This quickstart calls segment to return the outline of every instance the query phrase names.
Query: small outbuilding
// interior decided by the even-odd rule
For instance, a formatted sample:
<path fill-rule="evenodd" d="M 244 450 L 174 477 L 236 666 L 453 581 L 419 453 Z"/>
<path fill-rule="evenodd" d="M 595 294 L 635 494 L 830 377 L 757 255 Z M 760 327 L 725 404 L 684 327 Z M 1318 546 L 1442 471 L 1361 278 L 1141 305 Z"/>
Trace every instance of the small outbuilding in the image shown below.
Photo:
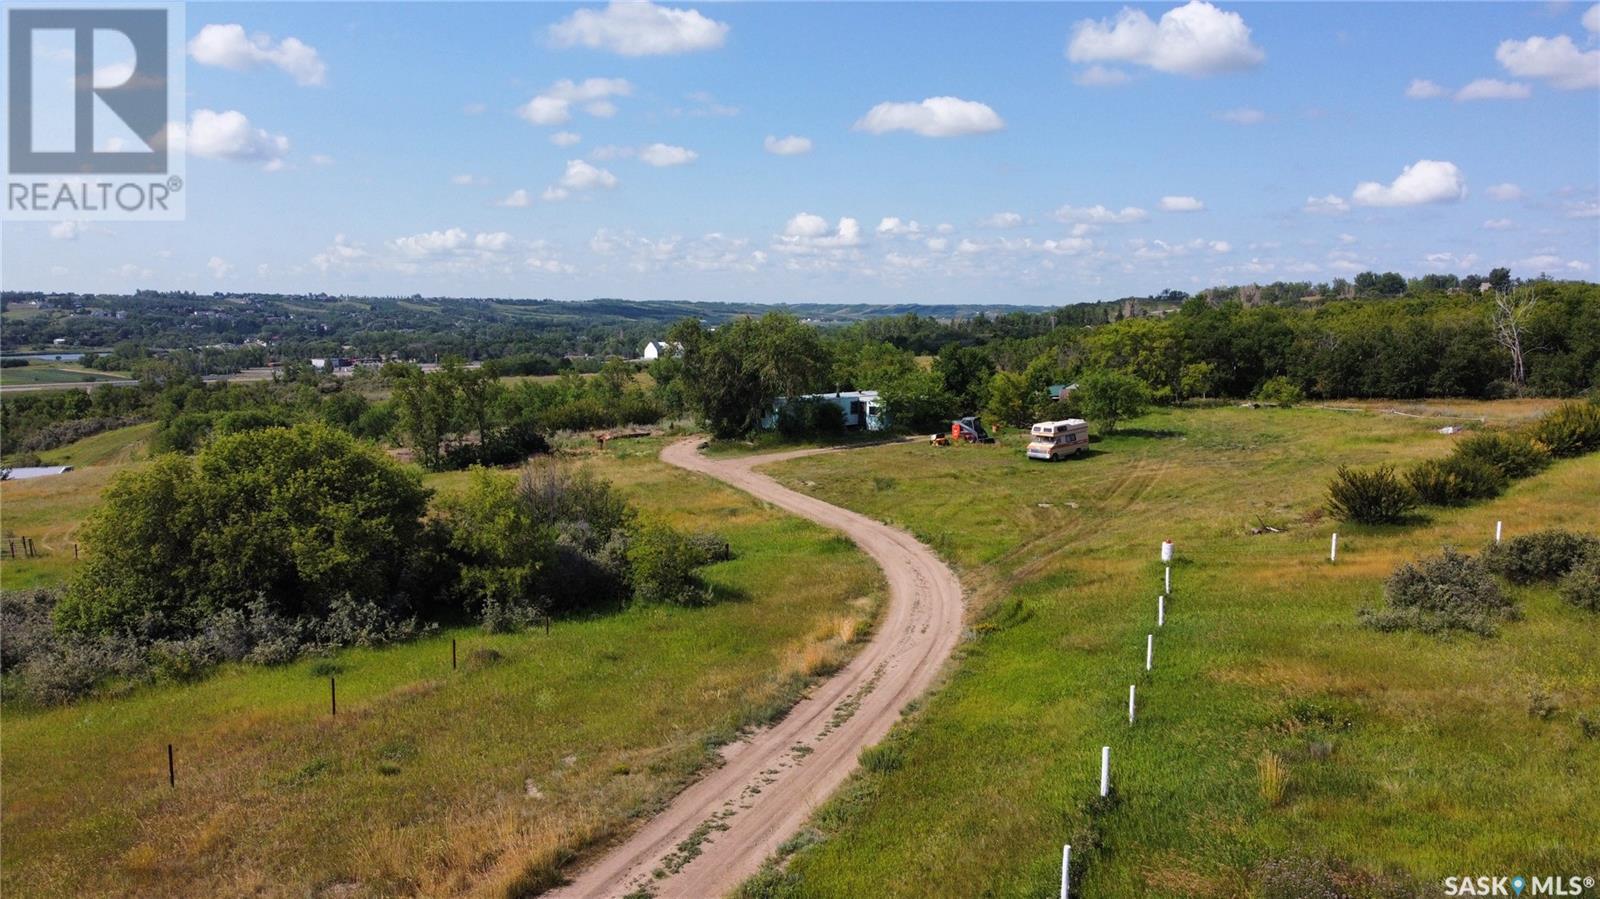
<path fill-rule="evenodd" d="M 681 343 L 665 341 L 650 341 L 644 347 L 641 353 L 641 358 L 647 361 L 651 361 L 664 357 L 682 356 L 683 348 Z"/>
<path fill-rule="evenodd" d="M 865 390 L 806 395 L 792 398 L 780 398 L 776 400 L 772 409 L 760 420 L 760 428 L 769 430 L 777 427 L 780 411 L 789 402 L 814 402 L 835 404 L 840 410 L 845 428 L 851 430 L 881 431 L 889 426 L 889 418 L 876 390 Z"/>

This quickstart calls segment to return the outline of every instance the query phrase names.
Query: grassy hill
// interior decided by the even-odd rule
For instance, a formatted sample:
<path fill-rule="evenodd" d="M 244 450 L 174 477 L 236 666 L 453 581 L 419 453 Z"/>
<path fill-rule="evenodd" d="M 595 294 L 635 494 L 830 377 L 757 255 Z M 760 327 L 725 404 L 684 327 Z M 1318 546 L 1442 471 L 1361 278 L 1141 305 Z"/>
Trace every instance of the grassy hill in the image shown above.
<path fill-rule="evenodd" d="M 1051 466 L 1022 459 L 1020 434 L 991 447 L 890 446 L 795 460 L 768 470 L 789 486 L 913 530 L 958 565 L 980 622 L 952 678 L 815 820 L 810 847 L 761 884 L 769 896 L 1055 896 L 1062 843 L 1074 842 L 1075 895 L 1196 897 L 1250 895 L 1270 863 L 1287 870 L 1298 856 L 1337 859 L 1357 895 L 1393 887 L 1405 896 L 1465 872 L 1595 873 L 1600 864 L 1600 746 L 1577 723 L 1578 714 L 1600 721 L 1600 621 L 1540 588 L 1514 589 L 1527 616 L 1492 639 L 1375 632 L 1357 625 L 1356 610 L 1381 603 L 1381 580 L 1399 563 L 1450 545 L 1476 551 L 1504 519 L 1508 536 L 1550 526 L 1600 530 L 1600 455 L 1565 461 L 1488 503 L 1433 514 L 1428 522 L 1409 527 L 1338 527 L 1318 514 L 1326 481 L 1339 463 L 1401 462 L 1445 454 L 1451 440 L 1434 429 L 1460 420 L 1521 418 L 1538 404 L 1439 403 L 1401 407 L 1375 402 L 1350 410 L 1225 408 L 1162 411 L 1137 420 L 1081 457 Z M 1169 536 L 1179 548 L 1166 626 L 1155 627 L 1159 542 Z M 1111 745 L 1115 802 L 1096 804 L 1100 746 Z M 1277 797 L 1260 770 L 1269 755 L 1287 775 L 1287 789 Z M 1154 671 L 1143 672 L 1146 634 L 1155 633 Z M 1138 689 L 1137 723 L 1127 723 L 1128 685 Z M 1341 558 L 1328 562 L 1329 534 L 1341 530 Z"/>

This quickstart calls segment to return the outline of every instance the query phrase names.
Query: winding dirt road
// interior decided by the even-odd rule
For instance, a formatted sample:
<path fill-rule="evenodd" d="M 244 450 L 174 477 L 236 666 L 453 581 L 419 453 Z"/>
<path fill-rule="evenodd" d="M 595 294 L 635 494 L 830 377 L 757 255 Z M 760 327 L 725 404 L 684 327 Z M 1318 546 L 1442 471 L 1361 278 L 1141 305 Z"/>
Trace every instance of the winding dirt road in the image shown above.
<path fill-rule="evenodd" d="M 881 740 L 909 701 L 925 692 L 956 645 L 962 629 L 962 589 L 955 575 L 932 551 L 905 532 L 783 487 L 754 467 L 829 450 L 805 450 L 731 459 L 712 459 L 699 454 L 699 440 L 669 444 L 660 457 L 670 464 L 712 477 L 792 513 L 844 533 L 880 564 L 888 582 L 888 604 L 870 641 L 842 671 L 814 689 L 779 722 L 723 749 L 725 763 L 680 793 L 669 806 L 551 895 L 561 897 L 620 897 L 644 887 L 658 897 L 720 897 L 752 874 L 854 770 L 860 750 Z"/>

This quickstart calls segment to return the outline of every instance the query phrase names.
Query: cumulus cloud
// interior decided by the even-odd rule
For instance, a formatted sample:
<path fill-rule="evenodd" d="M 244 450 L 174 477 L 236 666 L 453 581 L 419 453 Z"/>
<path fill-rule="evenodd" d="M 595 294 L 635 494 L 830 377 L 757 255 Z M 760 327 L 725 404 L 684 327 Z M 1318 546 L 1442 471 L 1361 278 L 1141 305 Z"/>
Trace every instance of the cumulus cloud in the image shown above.
<path fill-rule="evenodd" d="M 509 208 L 525 208 L 532 205 L 532 200 L 527 190 L 518 188 L 505 197 L 495 201 L 494 205 Z"/>
<path fill-rule="evenodd" d="M 1482 228 L 1486 230 L 1509 230 L 1514 227 L 1514 223 L 1509 218 L 1499 218 L 1483 221 Z"/>
<path fill-rule="evenodd" d="M 1486 189 L 1486 193 L 1493 199 L 1501 201 L 1513 201 L 1521 199 L 1525 196 L 1523 189 L 1516 184 L 1507 182 L 1493 185 Z"/>
<path fill-rule="evenodd" d="M 576 144 L 581 141 L 581 136 L 577 133 L 569 131 L 560 131 L 550 135 L 549 139 L 552 144 L 559 147 L 568 147 Z"/>
<path fill-rule="evenodd" d="M 928 98 L 920 102 L 886 102 L 876 105 L 854 124 L 854 129 L 878 135 L 893 131 L 909 131 L 927 137 L 948 137 L 996 131 L 1004 129 L 1004 122 L 996 112 L 984 103 L 946 96 Z"/>
<path fill-rule="evenodd" d="M 220 280 L 229 276 L 234 270 L 234 266 L 224 258 L 217 256 L 211 256 L 207 263 L 207 267 L 210 271 L 213 277 Z"/>
<path fill-rule="evenodd" d="M 521 253 L 544 250 L 543 242 L 521 242 L 505 231 L 470 232 L 460 226 L 392 238 L 372 250 L 340 233 L 331 245 L 311 258 L 312 265 L 322 272 L 364 270 L 398 272 L 409 275 L 425 272 L 471 275 L 492 272 L 507 278 L 514 273 Z M 550 258 L 547 252 L 540 264 L 527 267 L 556 272 L 569 268 Z"/>
<path fill-rule="evenodd" d="M 617 108 L 610 98 L 631 95 L 634 86 L 624 78 L 588 78 L 581 82 L 565 79 L 559 80 L 518 108 L 518 115 L 535 125 L 557 125 L 566 123 L 572 118 L 572 106 L 581 104 L 585 112 L 594 117 L 607 118 L 615 114 Z"/>
<path fill-rule="evenodd" d="M 1473 81 L 1461 88 L 1454 97 L 1458 101 L 1525 99 L 1531 96 L 1531 89 L 1527 84 L 1516 82 L 1509 82 L 1488 78 L 1481 78 Z"/>
<path fill-rule="evenodd" d="M 1586 200 L 1566 204 L 1564 215 L 1570 219 L 1581 219 L 1600 218 L 1600 201 L 1594 200 Z"/>
<path fill-rule="evenodd" d="M 548 32 L 551 42 L 560 47 L 582 47 L 605 50 L 625 56 L 671 55 L 713 49 L 723 46 L 730 28 L 727 24 L 710 19 L 696 10 L 671 8 L 637 0 L 614 0 L 602 10 L 582 9 L 550 26 Z"/>
<path fill-rule="evenodd" d="M 1337 195 L 1329 194 L 1321 197 L 1312 196 L 1307 198 L 1303 210 L 1308 213 L 1330 215 L 1341 215 L 1350 212 L 1350 204 L 1344 198 Z"/>
<path fill-rule="evenodd" d="M 1159 203 L 1161 210 L 1171 212 L 1196 212 L 1204 209 L 1204 203 L 1195 197 L 1189 196 L 1163 196 Z"/>
<path fill-rule="evenodd" d="M 583 160 L 569 160 L 565 172 L 558 182 L 545 190 L 542 198 L 548 201 L 557 201 L 565 199 L 575 192 L 584 192 L 596 189 L 612 189 L 620 182 L 610 171 L 595 166 Z"/>
<path fill-rule="evenodd" d="M 1024 223 L 1024 218 L 1020 213 L 1007 211 L 1005 212 L 998 212 L 981 219 L 978 223 L 979 227 L 998 229 L 1008 229 L 1018 227 Z"/>
<path fill-rule="evenodd" d="M 763 146 L 767 153 L 784 156 L 805 154 L 810 152 L 813 145 L 811 139 L 801 136 L 791 135 L 780 138 L 769 134 L 763 141 Z"/>
<path fill-rule="evenodd" d="M 1267 118 L 1262 110 L 1251 107 L 1240 107 L 1220 112 L 1215 116 L 1218 120 L 1240 125 L 1253 125 L 1261 123 Z"/>
<path fill-rule="evenodd" d="M 1600 32 L 1600 3 L 1596 3 L 1587 10 L 1582 17 L 1581 22 L 1586 29 L 1592 32 Z"/>
<path fill-rule="evenodd" d="M 1405 92 L 1405 96 L 1412 99 L 1432 99 L 1445 96 L 1449 93 L 1446 88 L 1428 79 L 1412 79 Z"/>
<path fill-rule="evenodd" d="M 1125 207 L 1119 211 L 1098 204 L 1091 207 L 1076 207 L 1064 204 L 1055 211 L 1055 216 L 1059 221 L 1097 224 L 1129 224 L 1138 222 L 1147 218 L 1148 214 L 1144 209 L 1136 207 Z"/>
<path fill-rule="evenodd" d="M 922 226 L 915 220 L 903 220 L 898 216 L 883 217 L 876 229 L 878 234 L 898 236 L 907 235 L 917 235 L 923 232 Z"/>
<path fill-rule="evenodd" d="M 1084 86 L 1113 86 L 1123 84 L 1130 80 L 1130 76 L 1124 71 L 1120 69 L 1094 64 L 1074 75 L 1073 79 L 1075 83 Z"/>
<path fill-rule="evenodd" d="M 271 65 L 291 76 L 297 83 L 306 86 L 324 84 L 327 68 L 316 49 L 291 36 L 275 43 L 270 35 L 262 33 L 247 36 L 240 24 L 207 24 L 188 44 L 189 55 L 199 64 L 243 71 L 262 65 Z"/>
<path fill-rule="evenodd" d="M 290 148 L 290 143 L 287 137 L 254 127 L 245 115 L 235 110 L 220 112 L 202 108 L 195 110 L 187 127 L 180 130 L 178 142 L 191 154 L 199 157 L 261 163 L 270 170 L 280 168 Z"/>
<path fill-rule="evenodd" d="M 468 173 L 463 173 L 452 175 L 450 179 L 451 184 L 458 186 L 482 186 L 488 184 L 488 179 L 482 176 Z"/>
<path fill-rule="evenodd" d="M 786 222 L 783 233 L 779 237 L 775 248 L 787 252 L 805 252 L 856 247 L 862 243 L 861 229 L 858 221 L 851 217 L 841 217 L 834 226 L 821 216 L 801 211 Z"/>
<path fill-rule="evenodd" d="M 1395 207 L 1459 201 L 1466 195 L 1466 186 L 1463 174 L 1453 162 L 1423 159 L 1405 168 L 1395 180 L 1387 185 L 1376 182 L 1363 182 L 1357 185 L 1351 199 L 1358 205 L 1381 207 Z"/>
<path fill-rule="evenodd" d="M 1068 58 L 1078 63 L 1121 62 L 1146 66 L 1162 72 L 1198 77 L 1248 69 L 1265 60 L 1265 52 L 1251 41 L 1251 31 L 1238 13 L 1224 11 L 1203 0 L 1191 0 L 1186 5 L 1166 11 L 1157 22 L 1140 9 L 1124 8 L 1114 20 L 1085 20 L 1077 23 L 1067 49 Z"/>
<path fill-rule="evenodd" d="M 1552 38 L 1535 36 L 1524 40 L 1506 40 L 1501 42 L 1495 53 L 1496 60 L 1511 74 L 1518 77 L 1546 80 L 1553 87 L 1569 90 L 1600 88 L 1600 49 L 1580 51 L 1568 35 L 1559 35 Z"/>
<path fill-rule="evenodd" d="M 649 165 L 657 167 L 667 167 L 684 165 L 692 162 L 699 157 L 695 151 L 679 146 L 669 145 L 662 143 L 654 143 L 639 149 L 637 158 Z"/>
<path fill-rule="evenodd" d="M 85 222 L 68 220 L 50 224 L 48 234 L 52 239 L 68 241 L 75 240 L 86 230 Z"/>

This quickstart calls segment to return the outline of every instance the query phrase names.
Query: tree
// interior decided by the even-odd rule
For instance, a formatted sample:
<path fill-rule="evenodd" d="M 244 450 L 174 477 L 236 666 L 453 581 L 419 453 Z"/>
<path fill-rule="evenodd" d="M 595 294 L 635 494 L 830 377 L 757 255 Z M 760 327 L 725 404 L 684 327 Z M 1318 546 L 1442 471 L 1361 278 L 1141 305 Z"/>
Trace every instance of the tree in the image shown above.
<path fill-rule="evenodd" d="M 981 350 L 952 342 L 944 345 L 939 351 L 934 361 L 933 370 L 940 380 L 943 391 L 956 401 L 963 414 L 977 410 L 983 406 L 988 382 L 994 371 L 994 366 L 986 354 Z"/>
<path fill-rule="evenodd" d="M 1026 428 L 1031 422 L 1031 405 L 1029 401 L 1028 385 L 1023 376 L 1013 372 L 999 371 L 992 376 L 987 392 L 989 400 L 984 412 L 990 420 Z"/>
<path fill-rule="evenodd" d="M 1216 380 L 1216 366 L 1210 361 L 1190 363 L 1182 367 L 1180 374 L 1181 393 L 1184 398 L 1197 397 L 1205 399 L 1213 388 Z"/>
<path fill-rule="evenodd" d="M 1507 351 L 1511 359 L 1511 380 L 1519 389 L 1526 384 L 1526 368 L 1523 341 L 1524 327 L 1537 306 L 1537 295 L 1529 288 L 1513 293 L 1508 291 L 1497 293 L 1494 300 L 1493 319 L 1496 342 Z M 1496 269 L 1491 275 L 1491 283 L 1497 273 L 1508 273 L 1506 269 Z"/>
<path fill-rule="evenodd" d="M 707 331 L 696 320 L 686 320 L 673 327 L 668 338 L 684 345 L 684 391 L 705 426 L 717 437 L 735 437 L 753 431 L 778 397 L 793 397 L 821 387 L 830 369 L 827 352 L 815 330 L 788 313 L 770 312 L 758 319 L 743 318 L 715 331 Z"/>
<path fill-rule="evenodd" d="M 1500 293 L 1504 293 L 1510 290 L 1512 283 L 1511 273 L 1508 267 L 1498 267 L 1491 270 L 1487 280 L 1493 290 Z"/>
<path fill-rule="evenodd" d="M 218 438 L 195 457 L 166 456 L 150 466 L 120 474 L 84 526 L 80 540 L 88 551 L 56 613 L 62 628 L 91 633 L 136 631 L 147 637 L 186 636 L 209 614 L 225 609 L 241 609 L 256 600 L 283 617 L 324 617 L 338 600 L 387 605 L 394 599 L 418 536 L 429 493 L 416 473 L 342 432 L 319 423 L 251 431 Z"/>
<path fill-rule="evenodd" d="M 1088 420 L 1103 422 L 1107 431 L 1115 432 L 1118 422 L 1143 414 L 1150 402 L 1150 390 L 1144 382 L 1134 376 L 1112 371 L 1095 371 L 1081 378 L 1075 396 Z"/>
<path fill-rule="evenodd" d="M 555 556 L 555 532 L 536 517 L 524 496 L 519 495 L 516 478 L 475 467 L 465 493 L 445 498 L 439 505 L 449 530 L 449 546 L 459 559 L 458 593 L 463 606 L 491 632 L 509 630 L 531 623 L 544 608 L 539 596 L 540 578 Z"/>

